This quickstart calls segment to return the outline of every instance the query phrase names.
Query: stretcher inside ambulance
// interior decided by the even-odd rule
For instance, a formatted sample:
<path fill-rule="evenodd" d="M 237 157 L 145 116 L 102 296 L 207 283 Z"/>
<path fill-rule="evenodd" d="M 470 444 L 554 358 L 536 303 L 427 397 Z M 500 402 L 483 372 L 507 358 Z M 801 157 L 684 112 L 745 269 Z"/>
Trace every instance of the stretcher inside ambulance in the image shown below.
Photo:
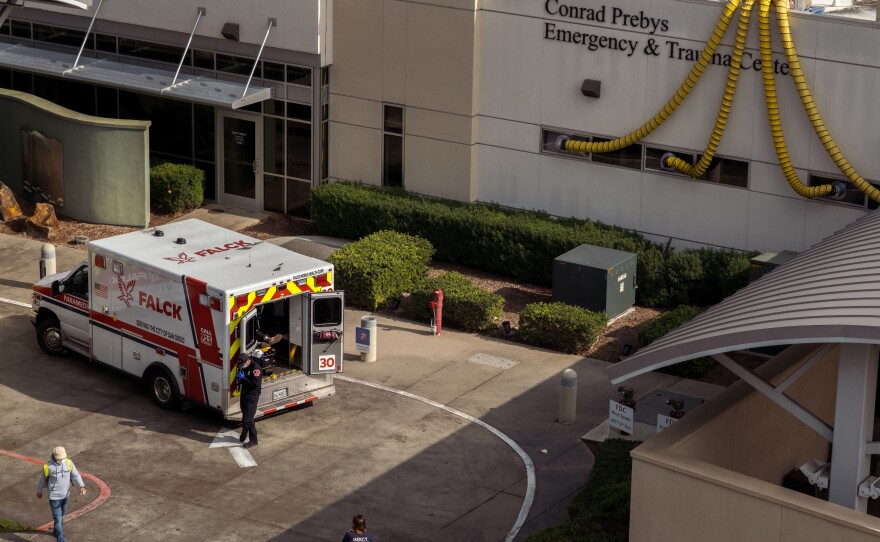
<path fill-rule="evenodd" d="M 332 376 L 342 368 L 344 294 L 333 290 L 333 265 L 199 220 L 188 220 L 90 242 L 87 260 L 69 272 L 46 277 L 33 286 L 32 318 L 40 347 L 50 355 L 64 355 L 70 350 L 145 380 L 154 403 L 169 410 L 192 402 L 220 411 L 227 419 L 240 419 L 239 395 L 235 378 L 237 356 L 259 349 L 264 353 L 264 376 L 257 416 L 263 416 L 336 393 Z"/>

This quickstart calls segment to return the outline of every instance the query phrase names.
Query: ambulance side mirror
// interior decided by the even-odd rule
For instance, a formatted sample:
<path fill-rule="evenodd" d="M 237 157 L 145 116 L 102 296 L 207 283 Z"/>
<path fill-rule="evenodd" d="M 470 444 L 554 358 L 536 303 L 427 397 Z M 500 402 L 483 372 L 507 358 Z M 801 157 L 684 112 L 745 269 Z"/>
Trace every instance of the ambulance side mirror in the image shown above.
<path fill-rule="evenodd" d="M 54 280 L 51 285 L 51 293 L 53 297 L 55 297 L 61 292 L 60 283 L 58 280 Z"/>

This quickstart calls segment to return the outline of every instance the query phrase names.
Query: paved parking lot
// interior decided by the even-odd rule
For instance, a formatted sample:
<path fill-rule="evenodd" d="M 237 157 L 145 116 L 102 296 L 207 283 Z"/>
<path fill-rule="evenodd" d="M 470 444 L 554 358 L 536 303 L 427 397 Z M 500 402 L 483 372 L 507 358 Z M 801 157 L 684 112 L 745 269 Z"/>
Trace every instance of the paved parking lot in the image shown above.
<path fill-rule="evenodd" d="M 259 422 L 260 446 L 250 450 L 256 466 L 241 468 L 224 443 L 223 430 L 234 429 L 214 413 L 197 408 L 170 413 L 154 407 L 137 380 L 79 357 L 49 358 L 38 349 L 25 307 L 0 302 L 0 337 L 5 351 L 0 360 L 0 449 L 43 460 L 55 445 L 64 445 L 79 469 L 106 482 L 112 494 L 103 504 L 65 525 L 70 540 L 297 540 L 340 540 L 353 514 L 362 513 L 382 540 L 503 541 L 513 526 L 524 523 L 518 538 L 564 518 L 568 501 L 588 477 L 593 459 L 579 437 L 607 417 L 607 399 L 616 395 L 603 371 L 605 363 L 450 331 L 434 338 L 425 324 L 380 316 L 378 362 L 363 364 L 355 354 L 353 333 L 346 334 L 346 376 L 354 381 L 337 381 L 337 395 Z M 47 503 L 34 498 L 39 466 L 0 454 L 0 516 L 39 526 L 51 520 Z M 27 285 L 36 278 L 39 245 L 6 236 L 0 239 L 0 253 L 32 256 L 30 263 L 17 262 L 13 271 L 0 268 L 0 298 L 29 302 Z M 557 424 L 559 374 L 570 366 L 579 374 L 577 422 L 569 426 Z M 677 379 L 663 375 L 646 375 L 630 383 L 640 390 L 671 386 Z M 507 369 L 472 361 L 486 354 L 519 362 Z M 507 436 L 513 445 L 455 413 L 477 418 Z M 60 269 L 80 259 L 83 253 L 59 249 Z M 90 495 L 72 497 L 72 510 L 84 506 L 99 494 L 89 481 Z M 0 535 L 1 540 L 50 540 L 47 534 Z M 515 447 L 534 465 L 535 493 L 530 493 L 527 466 Z M 351 331 L 365 312 L 346 311 L 346 325 Z M 373 383 L 414 394 L 408 397 L 360 383 Z"/>

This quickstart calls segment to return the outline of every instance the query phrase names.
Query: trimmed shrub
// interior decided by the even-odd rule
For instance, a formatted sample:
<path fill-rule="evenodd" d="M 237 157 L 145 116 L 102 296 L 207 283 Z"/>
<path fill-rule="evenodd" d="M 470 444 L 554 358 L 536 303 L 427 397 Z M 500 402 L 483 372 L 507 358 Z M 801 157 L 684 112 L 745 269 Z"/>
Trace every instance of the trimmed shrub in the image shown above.
<path fill-rule="evenodd" d="M 438 276 L 430 278 L 412 291 L 405 309 L 405 315 L 415 320 L 428 321 L 432 318 L 430 300 L 434 289 L 440 288 L 444 294 L 443 325 L 447 325 L 467 331 L 480 331 L 497 327 L 497 320 L 501 317 L 504 304 L 503 297 L 479 288 L 463 275 L 457 272 L 448 272 Z"/>
<path fill-rule="evenodd" d="M 429 240 L 436 249 L 436 256 L 439 260 L 462 263 L 474 267 L 504 274 L 528 282 L 548 285 L 552 283 L 552 264 L 556 257 L 582 244 L 590 244 L 630 252 L 639 252 L 648 243 L 634 232 L 594 222 L 570 219 L 555 220 L 545 213 L 513 210 L 487 204 L 470 204 L 413 195 L 399 190 L 384 190 L 347 183 L 337 182 L 317 186 L 311 193 L 311 214 L 322 234 L 355 238 L 383 229 L 403 231 Z"/>
<path fill-rule="evenodd" d="M 644 347 L 667 334 L 692 319 L 705 310 L 698 307 L 682 305 L 657 317 L 646 325 L 638 335 L 639 347 Z M 663 368 L 659 371 L 669 374 L 686 378 L 699 378 L 705 375 L 714 365 L 714 360 L 709 357 L 703 357 Z"/>
<path fill-rule="evenodd" d="M 558 302 L 545 303 L 540 302 L 526 305 L 520 316 L 520 332 L 524 342 L 541 347 L 572 353 L 593 344 L 607 323 L 606 313 L 596 313 L 581 307 Z"/>
<path fill-rule="evenodd" d="M 700 306 L 710 306 L 716 304 L 726 297 L 731 295 L 748 284 L 748 275 L 752 259 L 757 254 L 740 252 L 729 250 L 704 249 L 698 250 L 704 271 L 704 280 L 692 289 L 689 296 L 689 303 Z"/>
<path fill-rule="evenodd" d="M 205 173 L 200 169 L 190 165 L 169 163 L 163 163 L 150 168 L 150 195 L 151 207 L 159 212 L 168 213 L 174 213 L 197 208 L 202 205 L 204 194 Z"/>
<path fill-rule="evenodd" d="M 632 462 L 630 452 L 642 442 L 617 439 L 608 439 L 598 446 L 588 482 L 569 504 L 569 518 L 563 523 L 529 535 L 526 542 L 627 542 L 629 537 L 630 495 Z"/>
<path fill-rule="evenodd" d="M 583 243 L 637 254 L 637 279 L 636 303 L 645 306 L 667 306 L 680 303 L 711 305 L 746 284 L 750 254 L 708 249 L 675 252 L 668 242 L 665 246 L 650 242 L 636 232 L 588 220 L 558 219 L 541 212 L 514 210 L 490 204 L 472 204 L 420 196 L 397 189 L 383 189 L 342 182 L 333 182 L 316 187 L 310 194 L 311 214 L 322 234 L 354 239 L 385 229 L 391 229 L 428 239 L 436 249 L 436 258 L 502 274 L 530 283 L 552 285 L 553 260 Z"/>
<path fill-rule="evenodd" d="M 337 277 L 337 289 L 346 291 L 346 301 L 353 305 L 375 310 L 392 298 L 397 298 L 424 281 L 427 275 L 427 267 L 435 250 L 428 241 L 412 236 L 391 231 L 380 231 L 348 244 L 333 253 L 328 260 L 334 264 Z"/>
<path fill-rule="evenodd" d="M 637 283 L 636 298 L 637 303 L 649 307 L 669 305 L 669 293 L 666 278 L 666 255 L 659 248 L 651 246 L 647 248 L 637 255 L 637 272 L 636 279 Z"/>
<path fill-rule="evenodd" d="M 669 300 L 673 306 L 689 302 L 691 292 L 703 281 L 704 272 L 699 252 L 689 250 L 681 252 L 672 252 L 667 258 L 667 283 L 669 295 Z"/>

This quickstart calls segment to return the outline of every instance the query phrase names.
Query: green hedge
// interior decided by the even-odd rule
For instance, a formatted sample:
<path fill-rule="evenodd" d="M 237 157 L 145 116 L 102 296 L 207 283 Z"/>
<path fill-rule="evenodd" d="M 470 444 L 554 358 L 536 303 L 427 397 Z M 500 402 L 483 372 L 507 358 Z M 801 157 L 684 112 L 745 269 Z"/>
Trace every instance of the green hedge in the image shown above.
<path fill-rule="evenodd" d="M 379 231 L 342 247 L 331 255 L 329 261 L 335 265 L 337 288 L 346 292 L 346 301 L 350 304 L 375 310 L 391 299 L 401 297 L 404 292 L 409 291 L 424 281 L 427 275 L 427 267 L 435 250 L 428 241 L 412 236 L 391 231 Z"/>
<path fill-rule="evenodd" d="M 498 321 L 502 314 L 504 303 L 503 297 L 484 290 L 475 285 L 465 276 L 457 272 L 448 272 L 438 276 L 430 278 L 412 291 L 405 308 L 405 314 L 414 320 L 429 321 L 432 317 L 430 305 L 431 295 L 435 289 L 441 289 L 444 295 L 443 318 L 443 326 L 449 326 L 468 331 L 480 331 L 497 327 Z"/>
<path fill-rule="evenodd" d="M 389 229 L 409 233 L 429 240 L 436 249 L 436 258 L 443 261 L 456 262 L 510 276 L 528 282 L 543 284 L 551 284 L 553 259 L 582 244 L 591 244 L 631 252 L 638 252 L 646 246 L 646 241 L 636 233 L 594 222 L 569 219 L 555 220 L 544 213 L 511 210 L 488 204 L 469 204 L 411 195 L 399 190 L 383 190 L 354 184 L 337 182 L 321 185 L 311 191 L 311 214 L 322 234 L 354 239 L 381 229 Z"/>
<path fill-rule="evenodd" d="M 642 442 L 618 439 L 609 439 L 598 446 L 589 480 L 582 490 L 575 496 L 569 506 L 569 519 L 563 523 L 530 535 L 526 542 L 627 542 L 629 537 L 630 494 L 632 461 L 629 453 Z"/>
<path fill-rule="evenodd" d="M 197 208 L 202 205 L 204 193 L 205 172 L 191 165 L 166 163 L 150 167 L 150 195 L 152 208 L 159 212 L 168 213 L 174 213 Z"/>
<path fill-rule="evenodd" d="M 581 307 L 558 302 L 547 303 L 541 302 L 528 304 L 520 314 L 520 331 L 523 341 L 530 344 L 560 351 L 573 353 L 594 343 L 607 323 L 606 313 L 596 313 Z"/>
<path fill-rule="evenodd" d="M 705 309 L 697 307 L 682 305 L 657 317 L 646 325 L 639 334 L 639 346 L 644 347 L 667 334 L 695 317 Z M 688 378 L 699 378 L 705 375 L 714 365 L 714 360 L 709 357 L 703 357 L 666 367 L 659 370 L 665 373 Z"/>
<path fill-rule="evenodd" d="M 710 249 L 675 251 L 670 247 L 650 242 L 635 232 L 587 220 L 555 219 L 545 213 L 515 210 L 487 204 L 470 204 L 413 195 L 398 189 L 389 190 L 341 182 L 320 185 L 311 192 L 311 215 L 322 234 L 355 239 L 386 228 L 426 238 L 436 249 L 436 258 L 502 274 L 527 282 L 546 285 L 552 284 L 552 269 L 555 258 L 582 244 L 590 244 L 637 254 L 637 303 L 644 306 L 668 306 L 681 303 L 709 306 L 731 294 L 746 284 L 751 254 Z"/>

